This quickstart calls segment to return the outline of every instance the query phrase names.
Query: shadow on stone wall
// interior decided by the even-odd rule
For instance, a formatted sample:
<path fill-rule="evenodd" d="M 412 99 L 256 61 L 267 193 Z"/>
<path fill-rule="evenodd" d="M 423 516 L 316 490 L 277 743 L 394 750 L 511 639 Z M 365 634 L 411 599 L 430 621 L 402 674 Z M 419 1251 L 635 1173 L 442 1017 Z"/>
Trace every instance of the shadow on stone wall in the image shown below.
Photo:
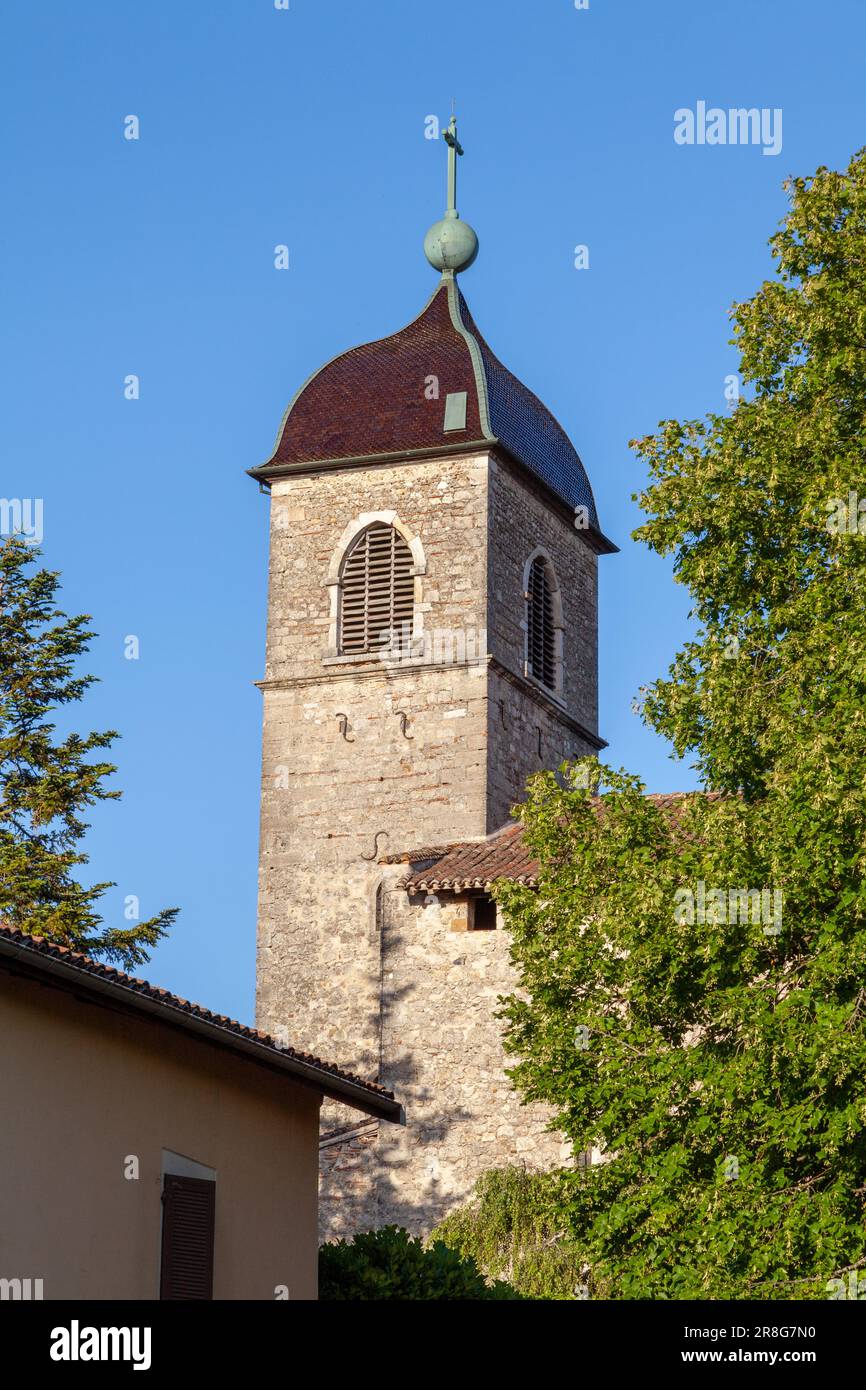
<path fill-rule="evenodd" d="M 407 1000 L 418 995 L 424 982 L 415 981 L 385 988 L 383 971 L 378 1010 L 367 1018 L 368 1028 L 380 1036 L 380 1070 L 375 1080 L 392 1091 L 405 1107 L 406 1126 L 365 1120 L 356 1114 L 353 1124 L 344 1110 L 341 1125 L 330 1129 L 331 1139 L 337 1139 L 337 1129 L 344 1129 L 345 1136 L 320 1148 L 320 1235 L 322 1240 L 348 1239 L 357 1232 L 398 1224 L 414 1234 L 428 1234 L 455 1205 L 455 1197 L 442 1190 L 437 1154 L 455 1128 L 472 1117 L 463 1106 L 436 1107 L 436 1098 L 422 1081 L 429 1068 L 421 1057 L 407 1049 L 385 1056 L 381 1039 L 394 1028 L 394 1015 Z M 389 956 L 399 956 L 407 943 L 404 929 L 389 921 L 383 948 Z"/>
<path fill-rule="evenodd" d="M 371 1123 L 356 1113 L 344 1112 L 345 1132 L 321 1149 L 320 1228 L 323 1239 L 349 1238 L 357 1232 L 398 1224 L 414 1234 L 428 1234 L 453 1209 L 469 1200 L 476 1180 L 484 1170 L 515 1162 L 546 1170 L 561 1162 L 560 1137 L 546 1130 L 546 1116 L 541 1108 L 523 1105 L 510 1086 L 501 1047 L 501 1028 L 495 1018 L 496 996 L 513 988 L 503 932 L 495 930 L 498 949 L 491 951 L 495 933 L 484 931 L 484 952 L 468 950 L 470 934 L 452 930 L 447 912 L 440 931 L 432 931 L 419 912 L 419 904 L 397 891 L 390 894 L 381 922 L 379 981 L 373 994 L 376 1000 L 363 1025 L 367 1038 L 379 1038 L 379 1074 L 374 1078 L 394 1093 L 406 1111 L 406 1127 Z"/>

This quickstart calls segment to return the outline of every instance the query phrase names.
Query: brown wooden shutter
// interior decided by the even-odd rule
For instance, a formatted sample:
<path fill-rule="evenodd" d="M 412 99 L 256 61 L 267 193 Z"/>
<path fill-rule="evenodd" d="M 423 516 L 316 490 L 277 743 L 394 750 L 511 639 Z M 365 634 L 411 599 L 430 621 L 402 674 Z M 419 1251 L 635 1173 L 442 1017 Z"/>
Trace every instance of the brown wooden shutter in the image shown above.
<path fill-rule="evenodd" d="M 212 1300 L 215 1205 L 215 1181 L 168 1174 L 164 1178 L 160 1300 Z"/>
<path fill-rule="evenodd" d="M 411 550 L 394 527 L 377 522 L 360 534 L 346 557 L 341 577 L 340 612 L 340 650 L 345 653 L 376 651 L 387 645 L 384 634 L 395 633 L 395 641 L 411 640 L 414 602 L 413 560 Z"/>
<path fill-rule="evenodd" d="M 547 566 L 543 558 L 539 556 L 533 560 L 530 571 L 527 599 L 528 615 L 528 657 L 529 673 L 551 690 L 556 690 L 556 653 L 552 598 Z"/>

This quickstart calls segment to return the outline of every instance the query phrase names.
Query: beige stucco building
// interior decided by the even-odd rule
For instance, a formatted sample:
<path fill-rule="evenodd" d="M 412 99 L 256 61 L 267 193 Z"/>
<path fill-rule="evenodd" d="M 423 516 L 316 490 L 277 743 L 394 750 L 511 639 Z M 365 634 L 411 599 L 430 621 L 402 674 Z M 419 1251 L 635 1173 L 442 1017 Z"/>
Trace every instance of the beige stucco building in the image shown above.
<path fill-rule="evenodd" d="M 0 1084 L 0 1299 L 315 1299 L 317 1290 L 317 1160 L 320 1104 L 325 1096 L 363 1117 L 399 1123 L 402 1110 L 388 1093 L 310 1055 L 70 951 L 10 929 L 0 928 L 0 1035 L 4 1040 Z"/>

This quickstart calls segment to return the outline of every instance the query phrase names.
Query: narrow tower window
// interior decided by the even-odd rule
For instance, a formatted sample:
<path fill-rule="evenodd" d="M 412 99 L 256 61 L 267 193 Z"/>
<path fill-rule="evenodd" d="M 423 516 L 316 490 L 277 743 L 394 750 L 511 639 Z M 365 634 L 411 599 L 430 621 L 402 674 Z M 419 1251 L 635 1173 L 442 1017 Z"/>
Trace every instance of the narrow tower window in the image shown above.
<path fill-rule="evenodd" d="M 340 590 L 340 651 L 347 654 L 377 651 L 386 646 L 399 644 L 406 649 L 411 644 L 414 601 L 413 555 L 408 545 L 393 526 L 376 522 L 364 530 L 357 538 L 346 556 L 342 570 Z"/>
<path fill-rule="evenodd" d="M 534 558 L 530 567 L 527 595 L 527 663 L 528 673 L 550 690 L 556 690 L 556 631 L 554 625 L 553 598 L 553 588 L 548 564 L 542 555 Z"/>

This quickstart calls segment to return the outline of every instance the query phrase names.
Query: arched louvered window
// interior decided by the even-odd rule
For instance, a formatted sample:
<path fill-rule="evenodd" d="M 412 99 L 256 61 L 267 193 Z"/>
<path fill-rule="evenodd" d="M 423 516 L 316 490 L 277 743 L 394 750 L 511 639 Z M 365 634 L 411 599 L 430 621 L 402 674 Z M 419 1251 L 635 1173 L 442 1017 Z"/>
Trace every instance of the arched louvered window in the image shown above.
<path fill-rule="evenodd" d="M 557 690 L 557 659 L 552 576 L 548 563 L 543 556 L 538 555 L 532 561 L 529 571 L 527 595 L 527 663 L 528 673 L 550 690 Z"/>
<path fill-rule="evenodd" d="M 346 556 L 342 568 L 340 591 L 340 651 L 347 654 L 378 651 L 396 640 L 407 647 L 411 643 L 414 602 L 413 556 L 409 546 L 393 526 L 375 522 L 360 533 Z"/>

